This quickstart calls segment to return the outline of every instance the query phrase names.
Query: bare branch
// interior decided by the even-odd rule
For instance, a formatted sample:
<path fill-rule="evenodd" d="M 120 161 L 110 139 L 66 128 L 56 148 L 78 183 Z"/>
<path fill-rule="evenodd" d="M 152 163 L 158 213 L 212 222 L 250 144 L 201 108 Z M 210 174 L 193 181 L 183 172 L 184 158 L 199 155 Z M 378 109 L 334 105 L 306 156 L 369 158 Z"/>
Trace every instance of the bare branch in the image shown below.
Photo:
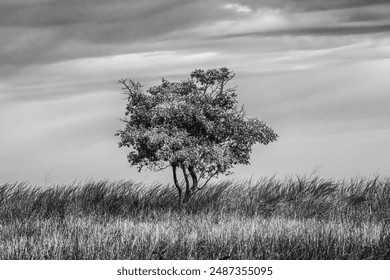
<path fill-rule="evenodd" d="M 132 93 L 139 90 L 142 86 L 143 85 L 138 82 L 134 82 L 133 80 L 129 79 L 125 79 L 121 78 L 123 79 L 118 80 L 118 83 L 123 85 L 122 90 L 127 90 L 131 93 Z M 127 94 L 127 92 L 124 92 L 124 94 Z"/>
<path fill-rule="evenodd" d="M 158 167 L 160 166 L 156 167 L 156 171 L 162 171 L 170 167 L 171 167 L 171 165 L 167 165 L 164 167 Z"/>
<path fill-rule="evenodd" d="M 197 188 L 193 193 L 194 194 L 199 191 L 203 189 L 211 179 L 219 173 L 219 169 L 214 173 L 210 175 L 210 176 L 202 186 Z"/>

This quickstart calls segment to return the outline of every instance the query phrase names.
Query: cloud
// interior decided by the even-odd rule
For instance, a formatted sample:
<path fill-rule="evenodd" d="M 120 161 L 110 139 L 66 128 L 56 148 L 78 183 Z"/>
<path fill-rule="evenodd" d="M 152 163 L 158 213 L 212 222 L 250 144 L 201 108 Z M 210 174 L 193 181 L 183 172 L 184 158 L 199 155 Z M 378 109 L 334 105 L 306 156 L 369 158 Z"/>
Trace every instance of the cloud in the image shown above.
<path fill-rule="evenodd" d="M 384 24 L 386 25 L 362 26 L 325 26 L 311 27 L 291 28 L 259 31 L 244 33 L 244 32 L 233 34 L 223 35 L 219 37 L 223 38 L 230 38 L 252 36 L 301 36 L 305 35 L 320 36 L 341 36 L 348 35 L 371 34 L 386 33 L 390 32 L 390 24 Z"/>
<path fill-rule="evenodd" d="M 338 36 L 368 34 L 377 34 L 390 32 L 390 20 L 387 15 L 390 13 L 390 5 L 366 6 L 364 7 L 351 7 L 339 10 L 291 11 L 282 6 L 278 8 L 271 8 L 259 7 L 248 17 L 231 20 L 230 22 L 220 22 L 215 25 L 224 25 L 224 28 L 219 28 L 214 34 L 218 37 L 228 37 L 233 38 L 249 36 L 318 36 L 322 35 L 327 36 Z M 210 33 L 214 31 L 211 26 Z M 226 23 L 230 23 L 230 27 Z"/>
<path fill-rule="evenodd" d="M 130 21 L 137 21 L 143 18 L 152 17 L 170 10 L 179 10 L 184 6 L 190 5 L 177 0 L 163 0 L 158 2 L 149 0 L 143 1 L 134 1 L 116 0 L 108 2 L 100 0 L 82 0 L 78 1 L 72 0 L 66 2 L 57 0 L 52 1 L 30 2 L 30 1 L 11 3 L 0 3 L 1 13 L 0 22 L 1 26 L 8 26 L 47 27 L 73 25 L 77 25 L 81 23 L 93 23 L 97 24 Z"/>
<path fill-rule="evenodd" d="M 235 3 L 233 4 L 225 4 L 224 7 L 225 9 L 230 10 L 237 11 L 235 12 L 242 13 L 249 13 L 253 10 L 247 6 L 242 5 Z"/>
<path fill-rule="evenodd" d="M 390 5 L 388 4 L 386 5 L 378 5 L 363 7 L 357 7 L 353 8 L 345 9 L 341 11 L 338 11 L 340 18 L 348 22 L 373 23 L 372 24 L 384 23 L 389 22 Z"/>
<path fill-rule="evenodd" d="M 146 83 L 152 80 L 160 80 L 162 76 L 166 77 L 179 76 L 194 70 L 194 64 L 211 66 L 218 58 L 217 54 L 212 52 L 198 52 L 194 53 L 188 52 L 163 51 L 161 52 L 149 52 L 129 54 L 122 54 L 105 57 L 84 58 L 42 65 L 31 66 L 20 71 L 19 75 L 14 76 L 2 81 L 1 94 L 3 98 L 2 102 L 13 103 L 40 101 L 55 101 L 74 98 L 80 96 L 87 95 L 96 97 L 102 94 L 109 92 L 116 88 L 116 82 L 121 78 L 130 78 Z"/>
<path fill-rule="evenodd" d="M 175 0 L 151 1 L 127 1 L 123 0 L 109 1 L 62 1 L 36 1 L 31 3 L 19 1 L 15 3 L 7 2 L 0 2 L 0 34 L 2 39 L 0 43 L 0 62 L 2 68 L 20 67 L 37 63 L 45 63 L 83 57 L 102 56 L 131 52 L 134 44 L 138 44 L 137 52 L 147 48 L 147 45 L 167 40 L 166 35 L 176 31 L 181 32 L 181 37 L 186 37 L 186 29 L 212 21 L 218 18 L 228 17 L 229 13 L 221 10 L 218 1 L 210 3 L 205 1 L 192 2 Z"/>
<path fill-rule="evenodd" d="M 325 1 L 321 0 L 292 0 L 292 5 L 301 9 L 306 10 L 330 10 L 347 8 L 358 7 L 365 7 L 379 5 L 384 4 L 388 4 L 388 0 L 329 0 Z"/>
<path fill-rule="evenodd" d="M 6 76 L 16 74 L 19 69 L 31 65 L 48 63 L 88 57 L 101 57 L 120 54 L 165 50 L 172 51 L 191 48 L 203 51 L 209 47 L 220 46 L 213 36 L 226 35 L 231 38 L 242 36 L 263 36 L 337 35 L 380 33 L 386 33 L 390 24 L 386 19 L 390 5 L 373 5 L 384 1 L 358 1 L 354 0 L 334 1 L 301 1 L 295 0 L 283 1 L 275 0 L 245 1 L 246 0 L 231 2 L 226 0 L 208 1 L 203 0 L 197 1 L 164 0 L 155 2 L 151 0 L 139 1 L 114 0 L 109 2 L 101 0 L 62 1 L 58 0 L 29 0 L 7 1 L 2 0 L 0 6 L 0 74 Z M 351 22 L 357 22 L 361 25 L 347 25 Z M 374 15 L 382 15 L 381 22 Z M 333 10 L 341 6 L 345 8 L 341 10 Z M 367 14 L 364 9 L 368 9 Z"/>
<path fill-rule="evenodd" d="M 364 1 L 360 0 L 328 1 L 309 1 L 303 0 L 275 1 L 262 0 L 260 1 L 240 1 L 240 4 L 246 5 L 252 9 L 255 16 L 235 20 L 235 25 L 241 25 L 242 27 L 238 32 L 233 28 L 228 32 L 219 33 L 218 35 L 224 35 L 228 33 L 236 34 L 245 36 L 249 33 L 258 31 L 258 35 L 275 36 L 325 35 L 331 36 L 384 33 L 389 31 L 390 21 L 388 15 L 390 12 L 390 5 L 387 1 Z M 264 24 L 259 20 L 268 16 L 278 20 L 278 24 L 270 25 Z M 254 18 L 258 19 L 259 25 L 255 22 Z"/>
<path fill-rule="evenodd" d="M 213 36 L 222 36 L 225 34 L 240 34 L 249 32 L 273 30 L 287 27 L 289 23 L 287 15 L 280 10 L 276 9 L 265 8 L 263 9 L 258 9 L 243 17 L 223 19 L 218 20 L 213 23 L 208 25 L 207 31 L 204 26 L 200 26 L 191 30 L 198 33 L 197 36 L 203 36 L 209 39 Z"/>
<path fill-rule="evenodd" d="M 240 0 L 236 1 L 243 5 L 247 5 L 253 9 L 260 8 L 268 7 L 275 8 L 279 8 L 287 11 L 298 12 L 322 11 L 327 10 L 346 9 L 360 7 L 368 7 L 380 5 L 384 5 L 388 4 L 388 0 L 326 0 L 328 1 L 320 0 Z"/>
<path fill-rule="evenodd" d="M 381 139 L 389 139 L 387 129 L 389 121 L 386 109 L 390 52 L 388 34 L 390 30 L 390 6 L 381 1 L 332 0 L 328 1 L 282 0 L 219 0 L 213 1 L 145 0 L 141 1 L 115 0 L 109 2 L 102 0 L 0 0 L 0 100 L 2 107 L 0 118 L 2 131 L 7 137 L 0 138 L 1 178 L 8 180 L 39 178 L 52 169 L 57 183 L 61 177 L 65 181 L 84 175 L 98 178 L 112 174 L 116 177 L 137 176 L 136 172 L 128 169 L 124 151 L 117 149 L 114 134 L 119 126 L 125 104 L 120 95 L 120 86 L 115 84 L 118 79 L 129 77 L 144 83 L 146 88 L 160 82 L 162 77 L 172 80 L 183 80 L 195 68 L 210 68 L 227 66 L 237 73 L 232 85 L 238 85 L 239 103 L 245 104 L 249 115 L 265 118 L 281 135 L 281 141 L 253 155 L 253 173 L 266 167 L 270 174 L 291 171 L 299 157 L 300 170 L 309 171 L 320 159 L 328 165 L 329 174 L 333 173 L 331 163 L 337 160 L 339 152 L 358 161 L 358 153 L 343 148 L 353 147 L 359 150 L 359 133 L 364 134 L 366 154 L 379 154 Z M 385 158 L 378 163 L 373 156 L 366 164 L 385 166 Z M 369 148 L 370 135 L 376 136 L 377 148 Z M 334 157 L 326 157 L 332 148 L 334 146 Z M 338 144 L 341 139 L 350 143 Z"/>

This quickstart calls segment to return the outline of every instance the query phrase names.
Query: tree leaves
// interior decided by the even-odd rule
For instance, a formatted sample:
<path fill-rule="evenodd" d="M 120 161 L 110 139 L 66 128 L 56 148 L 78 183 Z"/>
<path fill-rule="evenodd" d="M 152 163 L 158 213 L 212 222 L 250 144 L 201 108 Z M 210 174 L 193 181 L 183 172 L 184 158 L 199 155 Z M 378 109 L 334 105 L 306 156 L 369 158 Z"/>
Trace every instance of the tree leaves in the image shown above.
<path fill-rule="evenodd" d="M 189 79 L 179 82 L 173 82 L 163 79 L 161 84 L 150 88 L 144 93 L 140 83 L 125 79 L 119 81 L 123 86 L 123 93 L 127 95 L 128 102 L 125 113 L 128 119 L 122 120 L 126 126 L 115 135 L 120 137 L 119 147 L 131 147 L 132 151 L 128 154 L 128 159 L 131 164 L 138 166 L 139 170 L 145 167 L 157 170 L 169 165 L 186 167 L 199 174 L 201 178 L 217 173 L 226 173 L 236 164 L 248 164 L 252 146 L 257 143 L 266 144 L 276 140 L 278 136 L 266 123 L 255 118 L 245 118 L 244 107 L 238 108 L 235 88 L 226 88 L 226 84 L 234 77 L 234 73 L 225 67 L 218 69 L 210 69 L 206 71 L 198 69 L 192 72 Z"/>

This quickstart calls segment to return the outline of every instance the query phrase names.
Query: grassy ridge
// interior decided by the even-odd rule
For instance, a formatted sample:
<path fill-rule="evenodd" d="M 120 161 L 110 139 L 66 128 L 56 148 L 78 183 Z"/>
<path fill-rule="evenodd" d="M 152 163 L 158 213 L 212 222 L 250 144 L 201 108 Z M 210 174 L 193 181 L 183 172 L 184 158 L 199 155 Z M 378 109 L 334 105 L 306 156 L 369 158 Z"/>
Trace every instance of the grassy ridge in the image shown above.
<path fill-rule="evenodd" d="M 223 182 L 215 184 L 197 195 L 183 209 L 176 205 L 176 193 L 173 187 L 156 184 L 149 186 L 122 181 L 77 183 L 45 189 L 23 183 L 0 185 L 0 259 L 150 259 L 154 258 L 177 259 L 217 259 L 229 256 L 233 259 L 390 259 L 390 178 L 355 179 L 340 181 L 326 180 L 316 177 L 278 180 L 272 177 L 255 183 L 245 182 Z"/>

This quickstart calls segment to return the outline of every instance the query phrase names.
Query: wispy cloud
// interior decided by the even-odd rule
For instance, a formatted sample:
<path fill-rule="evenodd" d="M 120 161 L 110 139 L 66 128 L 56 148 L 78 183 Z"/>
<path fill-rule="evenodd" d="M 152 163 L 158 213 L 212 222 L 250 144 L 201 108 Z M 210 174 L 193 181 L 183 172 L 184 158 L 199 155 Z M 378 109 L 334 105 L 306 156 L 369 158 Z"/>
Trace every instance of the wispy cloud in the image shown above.
<path fill-rule="evenodd" d="M 112 91 L 115 86 L 115 82 L 124 75 L 131 75 L 131 79 L 140 80 L 144 82 L 161 78 L 161 73 L 164 73 L 165 77 L 180 76 L 183 72 L 188 72 L 192 69 L 194 64 L 201 65 L 215 62 L 216 58 L 216 54 L 212 52 L 195 53 L 171 51 L 163 51 L 159 52 L 148 52 L 142 53 L 122 54 L 105 57 L 85 58 L 28 67 L 22 70 L 19 74 L 2 81 L 1 94 L 4 98 L 4 102 L 24 102 L 66 99 L 84 95 L 96 95 L 103 92 Z"/>
<path fill-rule="evenodd" d="M 225 4 L 223 7 L 228 10 L 232 10 L 241 13 L 249 13 L 253 10 L 249 7 L 244 5 L 242 5 L 235 3 L 234 4 L 228 3 L 230 4 Z"/>
<path fill-rule="evenodd" d="M 238 32 L 240 33 L 222 35 L 219 37 L 234 37 L 257 36 L 302 36 L 306 35 L 319 36 L 343 36 L 365 34 L 390 33 L 390 24 L 384 24 L 386 25 L 365 26 L 361 26 L 357 25 L 353 26 L 329 26 L 307 27 L 296 28 L 263 30 L 259 31 L 251 32 Z"/>
<path fill-rule="evenodd" d="M 226 28 L 224 32 L 216 32 L 220 37 L 229 34 L 233 37 L 238 36 L 248 36 L 252 35 L 263 36 L 302 36 L 307 35 L 342 36 L 364 34 L 373 34 L 390 32 L 390 20 L 387 16 L 390 11 L 390 4 L 386 5 L 373 5 L 361 8 L 360 6 L 340 9 L 315 10 L 305 11 L 294 11 L 290 10 L 285 7 L 275 8 L 270 8 L 258 7 L 252 16 L 235 20 L 234 24 L 231 23 L 232 28 Z"/>
<path fill-rule="evenodd" d="M 306 11 L 304 12 L 329 10 L 346 9 L 360 7 L 370 7 L 379 5 L 388 4 L 388 0 L 326 0 L 328 1 L 320 0 L 238 0 L 237 2 L 243 5 L 246 5 L 252 8 L 267 7 L 276 7 L 284 9 L 290 11 L 299 12 Z"/>

